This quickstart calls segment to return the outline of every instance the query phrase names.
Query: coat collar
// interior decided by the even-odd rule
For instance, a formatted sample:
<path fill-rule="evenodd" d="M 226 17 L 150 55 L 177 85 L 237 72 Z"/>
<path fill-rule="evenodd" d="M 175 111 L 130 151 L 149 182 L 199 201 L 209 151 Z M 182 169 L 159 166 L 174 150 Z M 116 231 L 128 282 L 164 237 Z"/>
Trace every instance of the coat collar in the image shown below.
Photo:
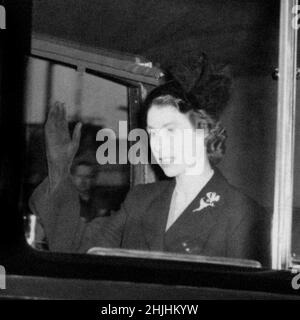
<path fill-rule="evenodd" d="M 154 198 L 147 210 L 146 209 L 142 219 L 142 227 L 144 232 L 144 236 L 149 247 L 150 251 L 162 251 L 164 246 L 164 239 L 165 229 L 167 221 L 172 195 L 175 187 L 175 179 L 172 179 L 164 186 L 158 196 Z"/>
<path fill-rule="evenodd" d="M 158 196 L 154 198 L 150 205 L 143 216 L 142 221 L 142 226 L 145 238 L 149 248 L 152 251 L 164 251 L 165 239 L 169 243 L 175 242 L 181 238 L 187 237 L 191 238 L 191 236 L 197 234 L 199 224 L 205 225 L 206 232 L 201 234 L 202 240 L 207 236 L 217 221 L 217 217 L 219 213 L 218 208 L 223 204 L 225 199 L 224 194 L 225 186 L 229 184 L 217 168 L 215 171 L 213 176 L 169 229 L 166 233 L 165 230 L 172 196 L 175 186 L 175 179 L 173 179 L 164 186 Z M 209 192 L 215 192 L 220 195 L 220 200 L 217 204 L 216 208 L 208 207 L 198 212 L 193 212 L 199 205 L 199 200 Z"/>

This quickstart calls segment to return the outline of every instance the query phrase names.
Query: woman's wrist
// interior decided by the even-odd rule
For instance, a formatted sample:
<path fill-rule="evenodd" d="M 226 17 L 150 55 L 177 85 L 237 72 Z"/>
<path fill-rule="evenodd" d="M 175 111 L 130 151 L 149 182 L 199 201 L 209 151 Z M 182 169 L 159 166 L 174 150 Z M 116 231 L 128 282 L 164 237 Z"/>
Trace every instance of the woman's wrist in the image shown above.
<path fill-rule="evenodd" d="M 50 191 L 54 191 L 60 183 L 70 177 L 70 167 L 68 166 L 58 166 L 53 164 L 49 164 L 48 167 L 48 172 L 50 188 Z"/>

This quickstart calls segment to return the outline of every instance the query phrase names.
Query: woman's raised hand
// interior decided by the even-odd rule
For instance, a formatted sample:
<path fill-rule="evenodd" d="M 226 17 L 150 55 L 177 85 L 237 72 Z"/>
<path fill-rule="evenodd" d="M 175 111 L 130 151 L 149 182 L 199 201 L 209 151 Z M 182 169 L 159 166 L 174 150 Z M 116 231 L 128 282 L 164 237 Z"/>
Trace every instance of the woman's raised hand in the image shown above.
<path fill-rule="evenodd" d="M 65 106 L 63 103 L 57 102 L 50 108 L 45 126 L 46 149 L 49 174 L 50 189 L 54 189 L 65 177 L 69 175 L 71 166 L 74 158 L 79 147 L 81 131 L 81 123 L 77 123 L 71 137 L 69 132 Z"/>

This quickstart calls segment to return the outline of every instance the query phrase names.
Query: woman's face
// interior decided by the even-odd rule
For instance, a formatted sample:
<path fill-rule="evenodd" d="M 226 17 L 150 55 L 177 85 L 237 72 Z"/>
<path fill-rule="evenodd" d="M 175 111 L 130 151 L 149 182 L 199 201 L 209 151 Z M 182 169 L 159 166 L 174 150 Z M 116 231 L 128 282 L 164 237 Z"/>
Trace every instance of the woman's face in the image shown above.
<path fill-rule="evenodd" d="M 204 145 L 204 131 L 201 129 L 195 129 L 191 123 L 187 115 L 180 112 L 173 105 L 166 105 L 162 106 L 152 105 L 149 110 L 147 116 L 147 128 L 150 138 L 150 144 L 152 153 L 156 161 L 161 167 L 165 174 L 170 177 L 175 177 L 179 175 L 188 173 L 193 171 L 193 168 L 197 167 L 197 175 L 203 166 L 206 153 Z"/>

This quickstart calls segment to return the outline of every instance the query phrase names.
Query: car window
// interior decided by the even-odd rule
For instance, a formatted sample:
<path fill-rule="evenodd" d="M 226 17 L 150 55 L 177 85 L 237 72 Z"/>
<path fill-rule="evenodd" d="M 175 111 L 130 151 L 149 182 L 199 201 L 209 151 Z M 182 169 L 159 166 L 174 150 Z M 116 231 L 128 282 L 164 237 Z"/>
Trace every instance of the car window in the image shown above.
<path fill-rule="evenodd" d="M 32 56 L 28 57 L 25 119 L 27 150 L 26 172 L 22 202 L 28 243 L 38 249 L 54 251 L 86 252 L 92 248 L 98 254 L 99 247 L 147 251 L 225 258 L 256 260 L 263 265 L 270 266 L 271 224 L 274 207 L 278 82 L 275 78 L 279 49 L 279 1 L 245 1 L 242 6 L 235 1 L 213 2 L 192 2 L 163 0 L 159 6 L 141 5 L 129 0 L 130 5 L 123 3 L 117 7 L 112 3 L 107 4 L 107 10 L 102 10 L 102 2 L 80 2 L 87 9 L 83 12 L 70 1 L 35 1 L 33 11 L 33 37 Z M 159 86 L 167 82 L 167 71 L 196 56 L 203 51 L 211 63 L 209 71 L 213 76 L 206 83 L 210 101 L 215 104 L 230 91 L 230 97 L 213 134 L 223 136 L 226 145 L 211 142 L 211 148 L 218 149 L 224 155 L 213 171 L 213 185 L 207 180 L 202 187 L 203 195 L 193 189 L 180 203 L 187 202 L 181 209 L 183 213 L 169 230 L 169 234 L 163 230 L 175 202 L 174 181 L 155 161 L 131 164 L 127 156 L 129 151 L 137 158 L 147 151 L 146 160 L 151 156 L 150 143 L 143 116 L 146 95 Z M 82 132 L 79 150 L 70 169 L 71 175 L 67 192 L 58 192 L 55 202 L 46 189 L 40 188 L 36 198 L 32 199 L 32 194 L 48 175 L 44 125 L 49 111 L 57 101 L 65 104 L 69 129 L 72 134 L 77 122 L 82 122 Z M 66 229 L 61 225 L 62 241 L 49 238 L 48 223 L 39 206 L 43 201 L 44 214 L 56 214 L 56 208 L 71 204 L 66 210 L 72 215 L 77 209 L 79 220 Z M 218 88 L 218 93 L 214 92 L 216 79 L 230 79 L 230 86 Z M 107 149 L 111 135 L 115 154 L 109 164 L 104 162 L 111 156 Z M 48 14 L 51 5 L 58 14 L 50 18 Z M 70 240 L 67 233 L 80 233 L 77 239 Z M 74 15 L 65 19 L 65 9 L 74 11 Z M 156 121 L 163 121 L 167 115 L 161 111 Z M 125 151 L 126 163 L 119 163 Z M 53 204 L 57 201 L 61 201 L 58 207 Z M 109 235 L 101 239 L 101 233 Z"/>

